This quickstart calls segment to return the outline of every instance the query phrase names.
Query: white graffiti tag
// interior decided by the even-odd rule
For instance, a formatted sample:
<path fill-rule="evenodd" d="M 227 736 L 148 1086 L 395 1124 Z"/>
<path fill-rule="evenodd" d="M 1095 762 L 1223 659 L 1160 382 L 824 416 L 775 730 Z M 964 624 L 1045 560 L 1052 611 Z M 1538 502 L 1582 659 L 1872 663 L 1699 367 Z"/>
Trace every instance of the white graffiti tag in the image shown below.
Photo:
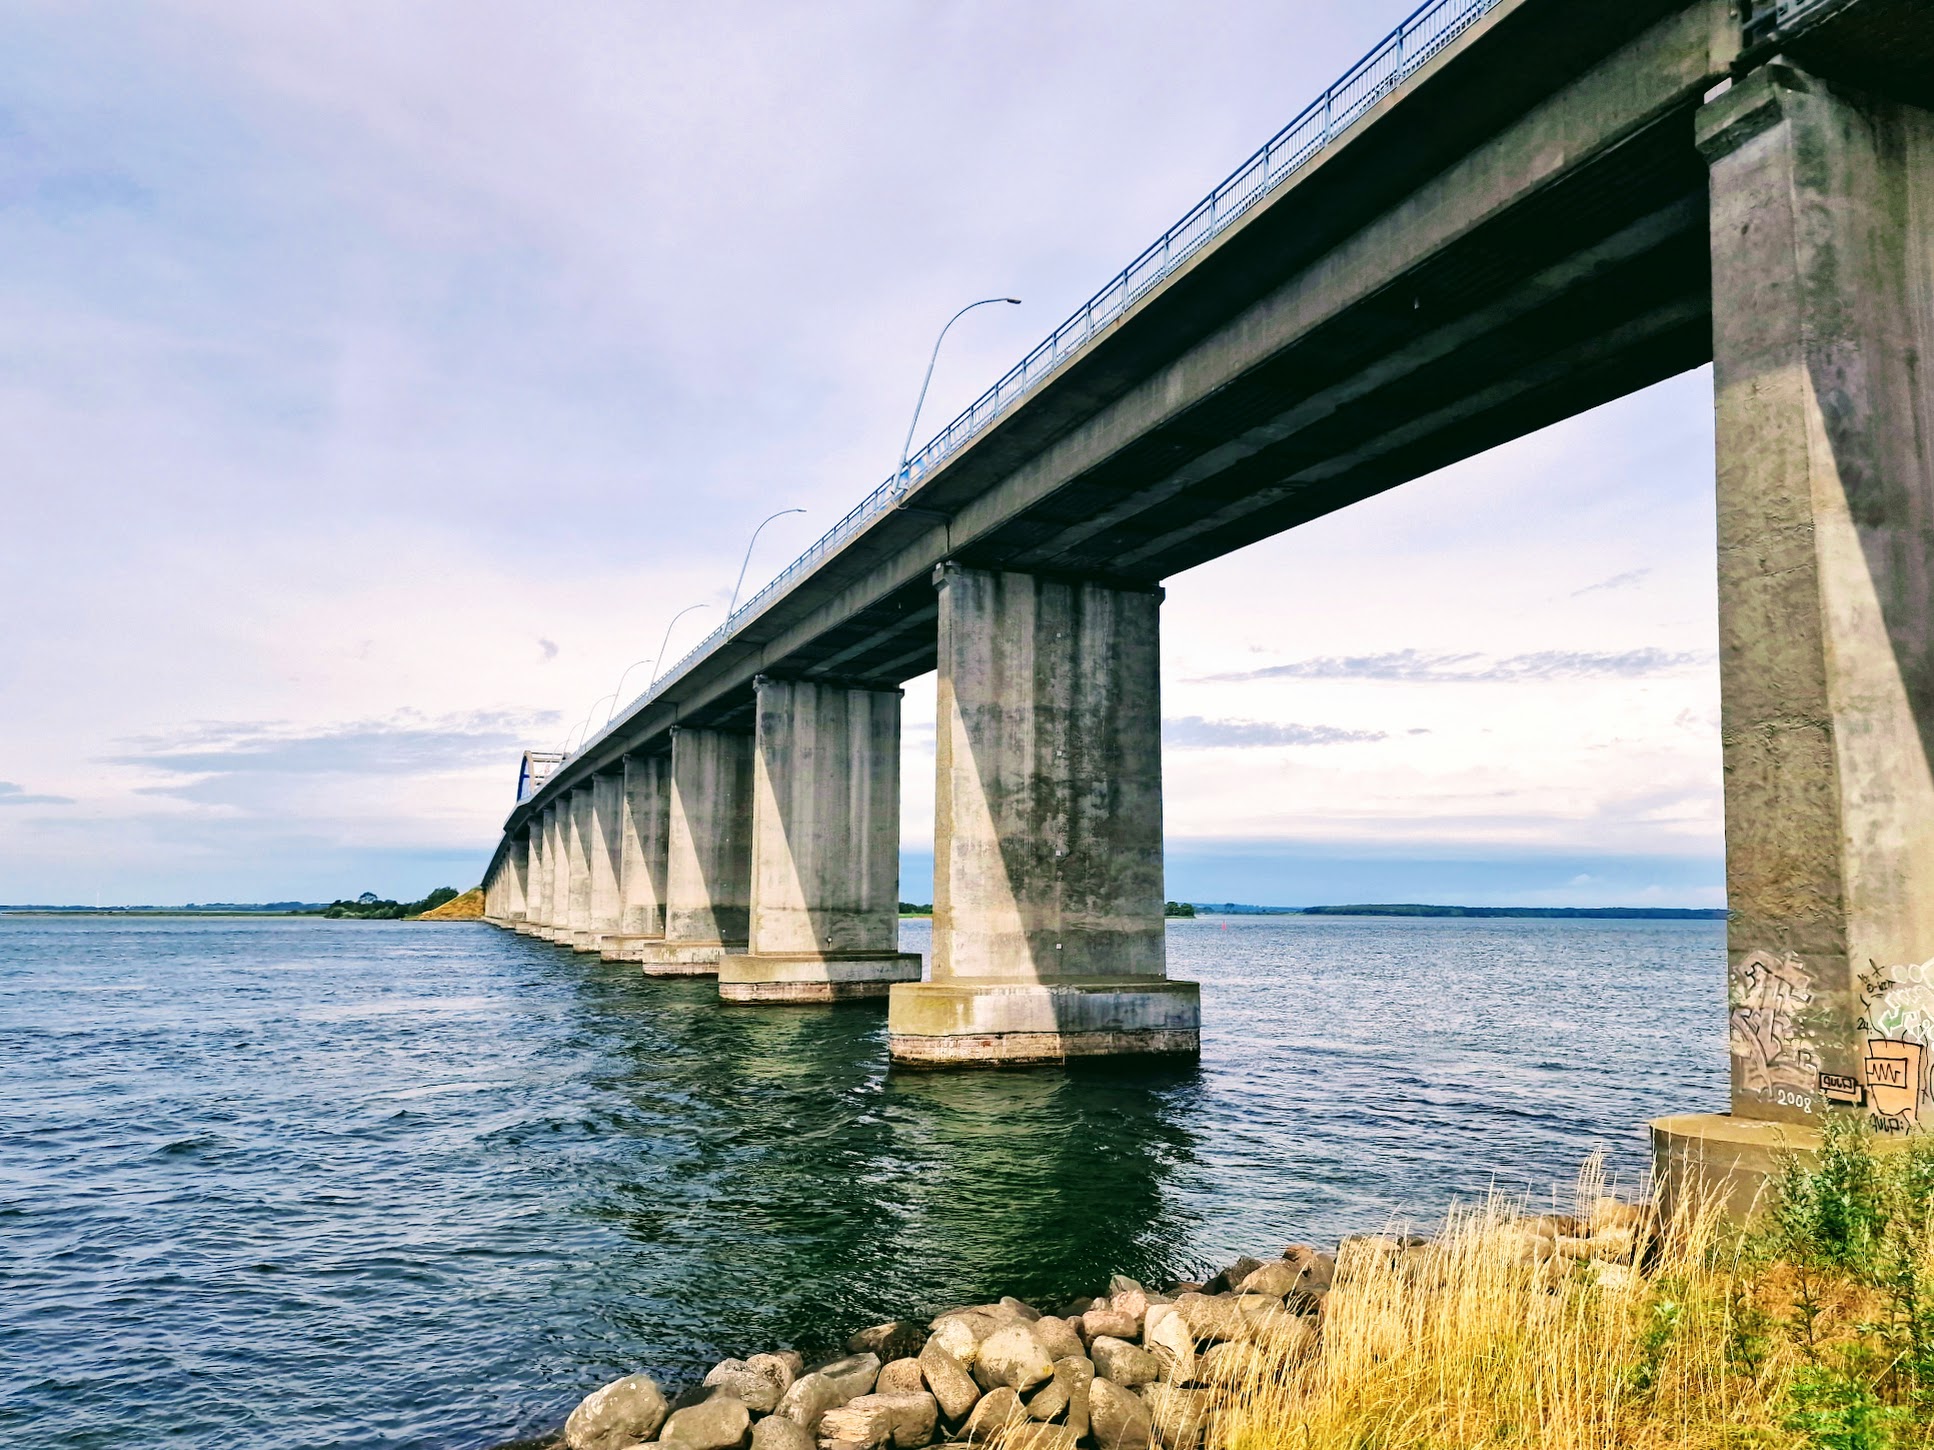
<path fill-rule="evenodd" d="M 1749 956 L 1732 972 L 1731 1051 L 1740 1069 L 1742 1088 L 1757 1094 L 1768 1094 L 1782 1088 L 1795 1092 L 1809 1092 L 1817 1088 L 1817 1058 L 1795 1022 L 1795 1015 L 1812 1000 L 1811 981 L 1801 960 L 1789 953 L 1780 958 L 1762 950 Z"/>
<path fill-rule="evenodd" d="M 1934 1122 L 1934 958 L 1922 963 L 1882 967 L 1872 963 L 1860 976 L 1862 1014 L 1856 1026 L 1864 1041 L 1863 1074 L 1874 1129 L 1884 1132 L 1904 1133 Z"/>

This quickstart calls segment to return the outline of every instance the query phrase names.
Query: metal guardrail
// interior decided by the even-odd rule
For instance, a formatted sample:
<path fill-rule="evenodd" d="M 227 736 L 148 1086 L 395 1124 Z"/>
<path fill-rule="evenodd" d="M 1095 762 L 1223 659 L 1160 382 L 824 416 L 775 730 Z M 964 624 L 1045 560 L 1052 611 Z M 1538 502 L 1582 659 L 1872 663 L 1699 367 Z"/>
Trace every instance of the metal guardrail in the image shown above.
<path fill-rule="evenodd" d="M 1843 2 L 1843 0 L 1749 0 L 1742 28 L 1744 42 L 1749 48 L 1774 40 L 1819 12 Z"/>
<path fill-rule="evenodd" d="M 1145 295 L 1327 147 L 1401 83 L 1503 0 L 1427 0 L 1340 78 L 910 458 L 908 467 L 877 487 L 773 579 L 576 750 L 573 757 L 597 744 L 637 708 L 660 696 L 796 580 L 891 507 L 922 478 L 931 473 L 1010 410 Z M 1780 4 L 1814 5 L 1824 0 L 1780 0 Z"/>

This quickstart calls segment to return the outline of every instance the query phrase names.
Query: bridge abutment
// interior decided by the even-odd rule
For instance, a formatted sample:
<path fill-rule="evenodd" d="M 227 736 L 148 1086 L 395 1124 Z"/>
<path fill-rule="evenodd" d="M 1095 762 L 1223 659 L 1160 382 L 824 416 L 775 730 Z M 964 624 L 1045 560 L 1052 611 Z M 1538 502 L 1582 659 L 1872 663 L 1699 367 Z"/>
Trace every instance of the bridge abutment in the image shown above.
<path fill-rule="evenodd" d="M 724 955 L 745 951 L 748 934 L 752 795 L 752 738 L 740 733 L 679 727 L 673 730 L 669 774 L 664 932 L 662 941 L 638 943 L 636 958 L 647 976 L 714 976 Z"/>
<path fill-rule="evenodd" d="M 1722 704 L 1726 808 L 1733 1117 L 1794 1125 L 1793 1147 L 1834 1108 L 1860 1112 L 1883 1133 L 1934 1125 L 1934 542 L 1934 113 L 1850 95 L 1778 62 L 1751 75 L 1703 108 L 1697 134 L 1711 177 Z M 1725 1118 L 1679 1119 L 1654 1124 L 1659 1154 L 1684 1179 L 1709 1135 L 1715 1165 L 1727 1161 Z"/>
<path fill-rule="evenodd" d="M 920 980 L 920 958 L 898 951 L 900 692 L 757 678 L 748 954 L 728 957 L 719 966 L 720 996 L 741 1003 L 820 1001 L 885 996 L 893 983 Z"/>
<path fill-rule="evenodd" d="M 1199 988 L 1167 977 L 1163 904 L 1158 592 L 944 564 L 934 574 L 939 596 L 935 884 L 932 979 L 893 986 L 888 1014 L 892 1061 L 910 1067 L 1001 1066 L 1120 1054 L 1192 1055 L 1199 1051 Z"/>

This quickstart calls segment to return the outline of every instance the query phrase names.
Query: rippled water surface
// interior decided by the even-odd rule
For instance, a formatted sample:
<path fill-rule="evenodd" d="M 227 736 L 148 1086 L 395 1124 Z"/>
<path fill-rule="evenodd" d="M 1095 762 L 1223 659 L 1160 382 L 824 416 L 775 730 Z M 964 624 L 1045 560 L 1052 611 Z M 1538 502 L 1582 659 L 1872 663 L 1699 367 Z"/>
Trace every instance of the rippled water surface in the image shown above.
<path fill-rule="evenodd" d="M 1056 1300 L 1096 1287 L 1114 1269 L 1147 1278 L 1383 1223 L 1394 1210 L 1427 1217 L 1498 1179 L 1546 1191 L 1596 1145 L 1630 1181 L 1644 1168 L 1643 1119 L 1725 1102 L 1721 924 L 1211 917 L 1170 928 L 1171 971 L 1203 981 L 1204 1056 L 1199 1068 L 888 1076 L 878 1007 L 721 1008 L 710 984 L 647 983 L 632 971 L 477 924 L 0 918 L 0 1444 L 41 1447 L 472 1447 L 550 1428 L 595 1383 L 640 1367 L 673 1381 L 722 1356 L 791 1344 L 811 1353 L 860 1323 L 1005 1292 Z M 925 923 L 907 924 L 908 949 L 926 945 Z"/>

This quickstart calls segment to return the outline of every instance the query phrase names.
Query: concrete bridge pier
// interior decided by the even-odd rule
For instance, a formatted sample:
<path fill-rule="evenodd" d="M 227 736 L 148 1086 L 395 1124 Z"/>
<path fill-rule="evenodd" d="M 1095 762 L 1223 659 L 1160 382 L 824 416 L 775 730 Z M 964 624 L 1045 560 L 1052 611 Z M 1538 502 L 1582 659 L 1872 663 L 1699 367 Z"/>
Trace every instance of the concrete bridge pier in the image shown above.
<path fill-rule="evenodd" d="M 593 785 L 588 782 L 570 792 L 565 823 L 565 863 L 568 874 L 566 901 L 566 928 L 558 943 L 582 951 L 595 950 L 595 935 L 592 929 L 592 861 L 594 853 Z"/>
<path fill-rule="evenodd" d="M 663 941 L 669 805 L 669 756 L 628 755 L 624 759 L 620 776 L 617 929 L 600 937 L 601 955 L 611 961 L 637 961 L 644 945 Z"/>
<path fill-rule="evenodd" d="M 893 986 L 889 1006 L 890 1054 L 894 1063 L 919 1068 L 1019 1065 L 1118 1054 L 1195 1055 L 1199 1050 L 1199 988 L 1166 976 L 1163 898 L 1158 591 L 944 565 L 934 571 L 939 593 L 935 900 L 931 981 Z"/>
<path fill-rule="evenodd" d="M 1697 127 L 1711 182 L 1723 730 L 1727 828 L 1732 1116 L 1666 1118 L 1653 1128 L 1664 1183 L 1723 1174 L 1736 1198 L 1757 1188 L 1779 1143 L 1802 1147 L 1829 1110 L 1855 1111 L 1889 1135 L 1934 1127 L 1934 544 L 1934 112 L 1855 96 L 1775 62 L 1706 104 Z"/>
<path fill-rule="evenodd" d="M 621 841 L 622 776 L 617 772 L 607 772 L 594 776 L 587 791 L 588 807 L 586 842 L 589 882 L 589 925 L 575 943 L 577 951 L 599 952 L 607 935 L 618 930 L 620 922 L 619 878 Z"/>
<path fill-rule="evenodd" d="M 707 729 L 674 727 L 669 775 L 664 939 L 638 944 L 636 959 L 647 976 L 714 976 L 724 956 L 745 951 L 748 939 L 752 796 L 752 738 L 747 735 Z"/>
<path fill-rule="evenodd" d="M 898 951 L 900 692 L 756 678 L 749 944 L 746 956 L 728 956 L 719 965 L 720 996 L 728 1002 L 811 1002 L 886 996 L 892 983 L 920 980 L 920 957 Z"/>
<path fill-rule="evenodd" d="M 486 887 L 486 917 L 495 923 L 522 930 L 527 913 L 527 894 L 530 859 L 529 837 L 527 833 L 509 840 L 501 869 L 489 878 Z"/>
<path fill-rule="evenodd" d="M 559 917 L 558 902 L 561 874 L 559 867 L 558 803 L 553 802 L 538 813 L 533 829 L 540 865 L 537 896 L 531 934 L 547 941 L 555 940 Z"/>

